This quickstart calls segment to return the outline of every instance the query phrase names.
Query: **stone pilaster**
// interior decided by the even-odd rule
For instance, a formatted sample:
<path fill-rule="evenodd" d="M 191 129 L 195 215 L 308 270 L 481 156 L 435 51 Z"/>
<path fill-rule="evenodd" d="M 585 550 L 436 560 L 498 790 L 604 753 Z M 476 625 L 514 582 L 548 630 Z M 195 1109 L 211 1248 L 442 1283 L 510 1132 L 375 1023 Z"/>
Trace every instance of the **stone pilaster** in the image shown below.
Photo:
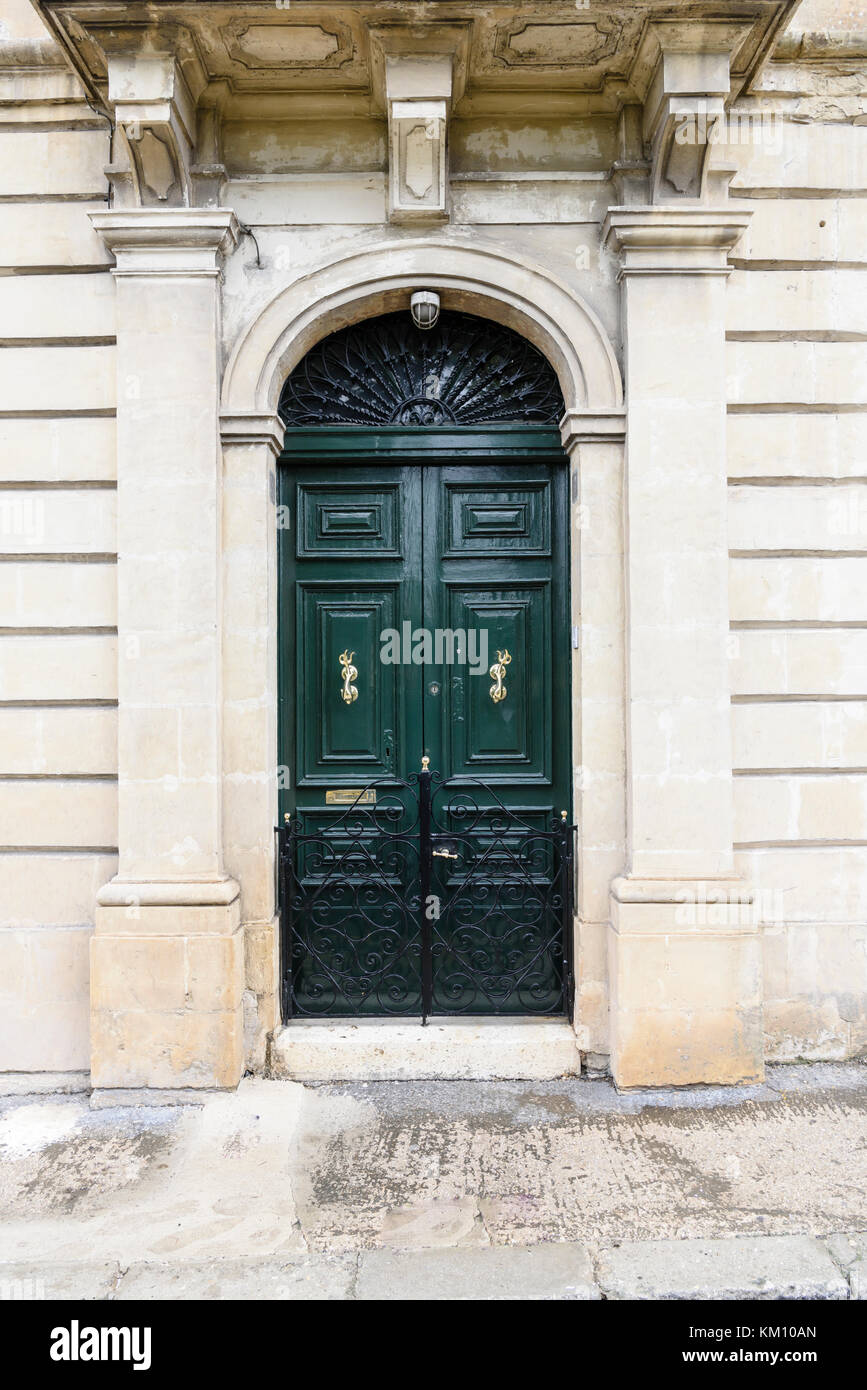
<path fill-rule="evenodd" d="M 613 884 L 609 952 L 613 1072 L 619 1085 L 752 1081 L 762 1074 L 759 946 L 747 891 L 733 871 L 729 658 L 725 353 L 725 287 L 729 253 L 747 224 L 747 214 L 688 204 L 610 209 L 603 235 L 620 252 L 627 394 L 627 447 L 624 491 L 627 709 L 626 752 L 627 869 Z"/>
<path fill-rule="evenodd" d="M 99 893 L 92 953 L 92 1076 L 95 1089 L 232 1087 L 242 1069 L 243 950 L 237 883 L 224 872 L 222 845 L 222 474 L 219 441 L 219 281 L 222 259 L 237 241 L 237 222 L 229 210 L 130 210 L 92 214 L 92 221 L 114 255 L 117 294 L 118 452 L 119 872 Z"/>

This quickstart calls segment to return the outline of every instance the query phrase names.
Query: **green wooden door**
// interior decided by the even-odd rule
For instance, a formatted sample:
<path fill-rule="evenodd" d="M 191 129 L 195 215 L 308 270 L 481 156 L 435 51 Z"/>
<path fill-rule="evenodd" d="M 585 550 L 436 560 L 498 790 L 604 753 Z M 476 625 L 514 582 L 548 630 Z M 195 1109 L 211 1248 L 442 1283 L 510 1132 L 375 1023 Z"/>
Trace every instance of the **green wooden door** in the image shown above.
<path fill-rule="evenodd" d="M 355 452 L 351 461 L 318 463 L 315 444 L 299 463 L 290 451 L 281 470 L 280 641 L 282 808 L 308 834 L 326 835 L 356 854 L 355 875 L 369 867 L 368 909 L 359 909 L 358 883 L 353 888 L 353 916 L 327 896 L 327 874 L 312 842 L 300 873 L 315 884 L 318 863 L 324 889 L 309 896 L 318 932 L 318 970 L 298 959 L 293 988 L 302 1013 L 349 1014 L 417 1013 L 421 980 L 416 903 L 401 901 L 418 866 L 409 840 L 399 846 L 404 873 L 388 873 L 346 819 L 346 801 L 373 782 L 381 806 L 391 783 L 407 782 L 426 756 L 446 786 L 433 806 L 442 846 L 461 826 L 458 804 L 478 807 L 480 856 L 496 880 L 497 858 L 486 851 L 486 829 L 503 805 L 527 826 L 545 830 L 570 804 L 567 471 L 547 431 L 545 447 L 504 454 L 503 435 L 474 433 L 471 460 L 443 447 L 408 458 L 404 449 L 391 460 Z M 563 993 L 557 960 L 532 965 L 532 989 L 466 985 L 466 959 L 483 953 L 472 934 L 485 919 L 484 953 L 508 979 L 518 940 L 532 940 L 518 907 L 505 925 L 481 903 L 479 909 L 454 908 L 435 919 L 433 1012 L 509 1013 L 556 1012 Z M 453 880 L 445 853 L 434 862 L 436 901 L 450 902 Z M 383 980 L 368 988 L 375 961 Z"/>

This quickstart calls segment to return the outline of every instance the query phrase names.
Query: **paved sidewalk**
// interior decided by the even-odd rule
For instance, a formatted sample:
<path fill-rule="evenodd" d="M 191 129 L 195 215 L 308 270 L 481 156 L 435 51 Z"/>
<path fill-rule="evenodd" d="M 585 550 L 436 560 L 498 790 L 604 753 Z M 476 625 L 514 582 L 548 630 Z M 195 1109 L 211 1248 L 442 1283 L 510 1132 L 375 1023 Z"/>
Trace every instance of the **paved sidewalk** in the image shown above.
<path fill-rule="evenodd" d="M 866 1298 L 867 1236 L 859 1234 L 820 1240 L 807 1236 L 741 1237 L 729 1240 L 632 1242 L 600 1251 L 595 1261 L 583 1245 L 566 1242 L 523 1246 L 451 1247 L 399 1252 L 382 1249 L 339 1255 L 307 1254 L 284 1260 L 230 1259 L 211 1261 L 144 1262 L 131 1265 L 75 1263 L 58 1265 L 36 1261 L 0 1266 L 0 1299 L 163 1300 L 602 1300 L 781 1300 L 841 1300 Z"/>
<path fill-rule="evenodd" d="M 0 1297 L 333 1299 L 414 1298 L 864 1298 L 867 1294 L 867 1066 L 773 1067 L 763 1087 L 618 1094 L 607 1081 L 387 1083 L 308 1086 L 248 1079 L 236 1095 L 213 1097 L 198 1106 L 91 1109 L 86 1096 L 10 1097 L 0 1103 Z"/>

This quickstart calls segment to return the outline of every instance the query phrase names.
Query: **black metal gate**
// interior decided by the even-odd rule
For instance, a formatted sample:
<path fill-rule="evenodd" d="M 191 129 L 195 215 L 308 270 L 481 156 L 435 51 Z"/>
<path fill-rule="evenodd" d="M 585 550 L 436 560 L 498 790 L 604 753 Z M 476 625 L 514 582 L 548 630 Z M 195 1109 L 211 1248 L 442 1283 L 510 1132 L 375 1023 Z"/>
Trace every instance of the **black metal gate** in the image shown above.
<path fill-rule="evenodd" d="M 507 809 L 490 786 L 462 778 L 444 782 L 426 767 L 407 781 L 371 782 L 344 812 L 307 825 L 290 819 L 278 829 L 281 907 L 283 1017 L 420 1016 L 423 1023 L 432 1015 L 572 1015 L 572 937 L 574 829 L 565 816 L 551 824 L 536 813 Z"/>

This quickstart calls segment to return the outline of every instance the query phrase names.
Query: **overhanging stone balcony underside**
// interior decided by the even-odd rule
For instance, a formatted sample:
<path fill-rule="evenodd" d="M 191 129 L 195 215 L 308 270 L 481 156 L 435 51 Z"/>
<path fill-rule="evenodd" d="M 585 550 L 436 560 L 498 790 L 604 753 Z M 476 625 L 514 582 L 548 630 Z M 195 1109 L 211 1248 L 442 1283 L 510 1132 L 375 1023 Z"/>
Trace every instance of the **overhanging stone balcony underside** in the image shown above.
<path fill-rule="evenodd" d="M 124 97 L 122 89 L 112 95 L 111 61 L 137 54 L 171 57 L 178 68 L 174 104 L 221 109 L 224 116 L 239 120 L 259 112 L 272 117 L 334 113 L 343 118 L 385 113 L 388 58 L 449 58 L 452 65 L 452 112 L 460 118 L 486 114 L 616 114 L 624 105 L 645 100 L 657 59 L 654 25 L 688 30 L 690 46 L 731 56 L 731 95 L 736 96 L 748 85 L 797 6 L 797 0 L 633 0 L 628 4 L 577 6 L 570 0 L 524 4 L 450 3 L 384 6 L 374 3 L 292 4 L 159 0 L 118 4 L 76 0 L 34 0 L 96 100 L 105 106 Z M 166 82 L 153 65 L 152 101 L 166 101 Z"/>

